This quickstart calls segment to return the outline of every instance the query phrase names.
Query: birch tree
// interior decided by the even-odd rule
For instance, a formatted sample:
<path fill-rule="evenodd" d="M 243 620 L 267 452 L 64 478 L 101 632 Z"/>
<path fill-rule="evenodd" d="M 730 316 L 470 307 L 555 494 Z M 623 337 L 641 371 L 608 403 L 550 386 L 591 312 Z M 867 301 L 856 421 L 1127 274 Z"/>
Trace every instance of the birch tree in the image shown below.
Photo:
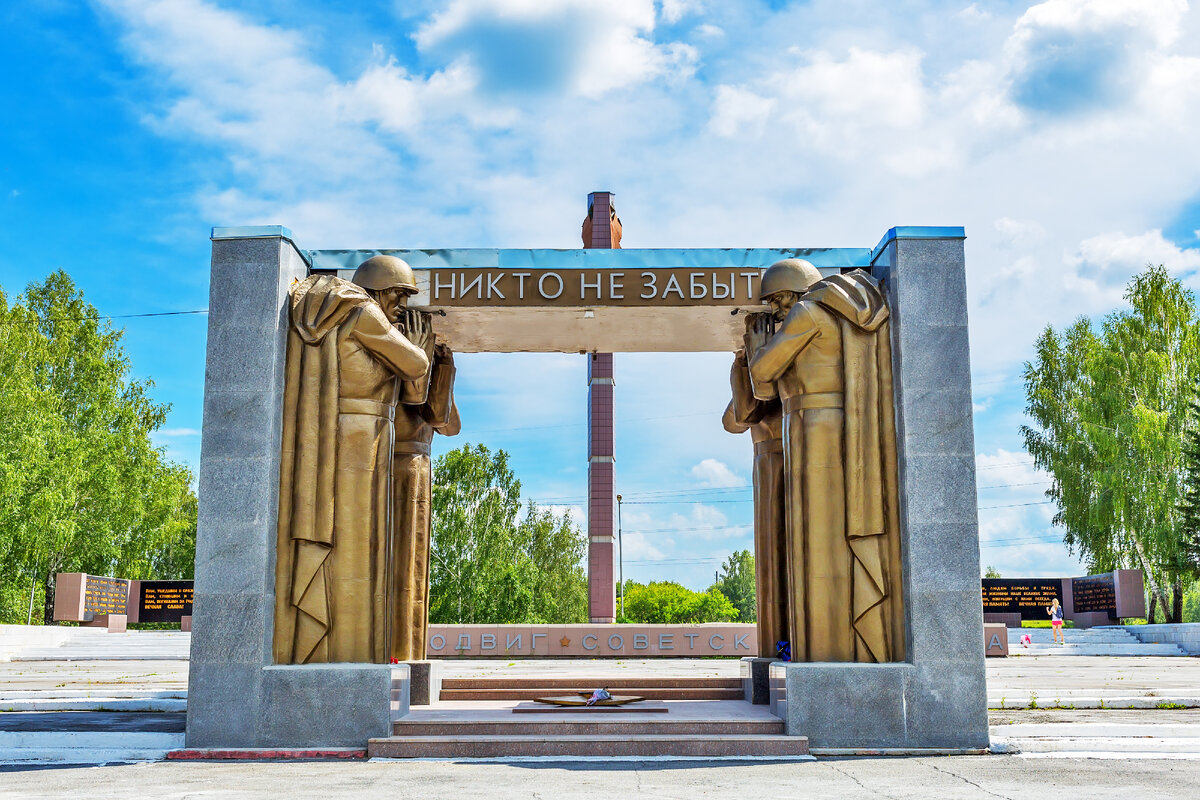
<path fill-rule="evenodd" d="M 1194 296 L 1160 266 L 1150 266 L 1129 284 L 1124 296 L 1132 308 L 1107 315 L 1097 332 L 1085 317 L 1057 333 L 1048 326 L 1035 343 L 1035 358 L 1024 366 L 1027 412 L 1037 426 L 1021 426 L 1025 444 L 1037 467 L 1048 472 L 1054 480 L 1047 494 L 1058 506 L 1053 522 L 1064 529 L 1063 540 L 1071 552 L 1080 554 L 1093 572 L 1136 567 L 1144 572 L 1153 599 L 1176 620 L 1180 613 L 1180 503 L 1185 487 L 1181 458 L 1189 405 L 1200 370 L 1200 336 Z M 1176 598 L 1174 609 L 1168 601 L 1168 592 Z"/>

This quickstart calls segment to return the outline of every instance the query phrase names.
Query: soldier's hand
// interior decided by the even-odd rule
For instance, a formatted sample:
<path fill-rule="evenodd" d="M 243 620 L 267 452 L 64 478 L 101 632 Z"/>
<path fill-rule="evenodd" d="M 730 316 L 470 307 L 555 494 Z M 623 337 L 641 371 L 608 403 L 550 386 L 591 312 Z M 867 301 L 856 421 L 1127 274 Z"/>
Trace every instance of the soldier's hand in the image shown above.
<path fill-rule="evenodd" d="M 747 315 L 745 323 L 746 329 L 744 337 L 747 358 L 752 360 L 754 356 L 768 341 L 773 330 L 772 320 L 769 314 L 758 312 Z"/>
<path fill-rule="evenodd" d="M 417 310 L 407 309 L 405 313 L 404 328 L 405 334 L 412 344 L 421 350 L 428 350 L 428 346 L 433 336 L 431 318 L 428 313 Z"/>

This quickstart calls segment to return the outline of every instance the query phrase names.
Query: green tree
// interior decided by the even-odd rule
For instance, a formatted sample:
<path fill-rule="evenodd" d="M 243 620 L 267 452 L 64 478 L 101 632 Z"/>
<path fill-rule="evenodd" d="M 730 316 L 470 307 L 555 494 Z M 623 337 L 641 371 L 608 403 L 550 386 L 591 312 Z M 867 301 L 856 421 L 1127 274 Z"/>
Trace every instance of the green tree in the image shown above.
<path fill-rule="evenodd" d="M 675 582 L 652 582 L 646 585 L 625 581 L 626 596 L 623 622 L 653 624 L 681 624 L 732 621 L 738 617 L 738 611 L 715 585 L 704 592 L 695 592 Z"/>
<path fill-rule="evenodd" d="M 121 346 L 122 331 L 113 329 L 85 299 L 65 272 L 57 271 L 40 284 L 31 284 L 11 306 L 0 292 L 0 577 L 0 622 L 25 622 L 32 598 L 41 600 L 43 622 L 52 622 L 54 579 L 58 572 L 75 571 L 135 578 L 189 578 L 194 557 L 196 504 L 190 470 L 170 462 L 149 438 L 165 421 L 168 407 L 153 402 L 148 393 L 153 383 L 130 378 L 130 363 Z"/>
<path fill-rule="evenodd" d="M 484 445 L 465 445 L 438 458 L 433 469 L 433 518 L 431 552 L 430 622 L 440 623 L 570 623 L 588 621 L 587 582 L 583 567 L 587 539 L 568 513 L 560 516 L 531 502 L 521 517 L 520 484 L 508 465 L 508 455 L 502 449 L 493 454 Z"/>
<path fill-rule="evenodd" d="M 992 566 L 988 566 L 985 571 L 984 578 L 989 579 L 995 579 L 1002 578 L 1001 574 L 996 568 Z"/>
<path fill-rule="evenodd" d="M 1049 472 L 1054 481 L 1047 495 L 1059 506 L 1053 521 L 1065 529 L 1063 540 L 1071 551 L 1080 553 L 1093 571 L 1140 567 L 1146 576 L 1154 602 L 1169 610 L 1168 591 L 1177 599 L 1170 618 L 1178 620 L 1181 613 L 1180 504 L 1184 491 L 1182 447 L 1193 386 L 1200 375 L 1200 334 L 1193 295 L 1161 267 L 1150 267 L 1130 282 L 1124 297 L 1133 308 L 1107 315 L 1097 333 L 1085 317 L 1058 334 L 1049 326 L 1037 340 L 1035 359 L 1025 364 L 1024 374 L 1029 414 L 1038 427 L 1022 426 L 1025 443 L 1037 466 Z"/>
<path fill-rule="evenodd" d="M 715 586 L 729 601 L 737 611 L 736 622 L 756 622 L 756 585 L 754 557 L 749 550 L 740 550 L 733 553 L 723 564 Z"/>

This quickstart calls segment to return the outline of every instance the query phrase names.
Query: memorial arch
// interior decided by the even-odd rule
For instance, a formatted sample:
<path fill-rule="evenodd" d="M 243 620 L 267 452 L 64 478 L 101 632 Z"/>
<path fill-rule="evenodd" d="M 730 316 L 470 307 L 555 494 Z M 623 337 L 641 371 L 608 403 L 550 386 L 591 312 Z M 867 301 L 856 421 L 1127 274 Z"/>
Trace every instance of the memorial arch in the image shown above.
<path fill-rule="evenodd" d="M 878 746 L 939 747 L 987 746 L 981 620 L 969 611 L 979 605 L 978 554 L 962 228 L 891 228 L 873 248 L 592 249 L 462 249 L 304 250 L 282 226 L 214 229 L 188 729 L 188 747 L 341 745 L 385 735 L 391 727 L 387 699 L 404 684 L 408 672 L 381 664 L 276 664 L 272 656 L 275 544 L 288 290 L 310 274 L 347 275 L 373 255 L 395 255 L 411 264 L 418 287 L 410 305 L 433 313 L 433 330 L 459 352 L 560 352 L 589 354 L 592 395 L 604 395 L 606 353 L 735 351 L 743 342 L 744 314 L 762 310 L 757 285 L 763 268 L 782 259 L 803 258 L 827 277 L 860 270 L 883 289 L 893 314 L 891 334 L 903 571 L 902 659 L 893 663 L 792 663 L 771 668 L 787 730 L 836 747 L 850 741 Z M 612 561 L 611 520 L 607 542 L 593 530 L 589 568 L 601 563 Z M 592 451 L 592 466 L 605 463 L 603 454 Z"/>

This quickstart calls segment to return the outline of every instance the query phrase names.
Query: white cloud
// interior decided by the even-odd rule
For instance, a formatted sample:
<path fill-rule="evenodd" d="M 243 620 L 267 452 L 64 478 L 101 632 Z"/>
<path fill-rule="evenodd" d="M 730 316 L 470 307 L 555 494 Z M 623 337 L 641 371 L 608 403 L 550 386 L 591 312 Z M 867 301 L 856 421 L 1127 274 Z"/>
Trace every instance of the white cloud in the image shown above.
<path fill-rule="evenodd" d="M 699 481 L 701 486 L 710 487 L 733 487 L 745 485 L 746 481 L 732 472 L 726 464 L 714 458 L 706 458 L 694 466 L 691 471 L 694 478 Z"/>
<path fill-rule="evenodd" d="M 670 25 L 680 21 L 685 15 L 701 12 L 704 6 L 703 0 L 661 0 L 661 18 Z"/>
<path fill-rule="evenodd" d="M 170 438 L 179 437 L 189 437 L 198 436 L 202 433 L 199 429 L 182 427 L 183 428 L 166 428 L 153 432 L 153 435 Z"/>
<path fill-rule="evenodd" d="M 653 0 L 552 0 L 455 0 L 418 29 L 414 38 L 420 50 L 465 59 L 478 70 L 487 88 L 508 92 L 524 92 L 532 88 L 553 89 L 563 85 L 584 96 L 597 97 L 608 91 L 659 77 L 687 77 L 695 68 L 698 53 L 691 46 L 677 42 L 657 44 L 649 37 L 656 23 Z M 672 13 L 683 10 L 672 5 Z"/>
<path fill-rule="evenodd" d="M 1018 247 L 1025 247 L 1036 244 L 1043 240 L 1046 235 L 1045 227 L 1033 220 L 1019 220 L 1006 217 L 1001 217 L 995 221 L 994 226 L 1003 238 L 1004 246 L 1011 248 Z"/>
<path fill-rule="evenodd" d="M 586 528 L 586 513 L 583 506 L 579 505 L 545 504 L 538 507 L 549 511 L 555 515 L 561 517 L 569 515 L 573 523 L 582 527 Z"/>
<path fill-rule="evenodd" d="M 1042 31 L 1056 30 L 1074 33 L 1106 31 L 1115 28 L 1123 28 L 1139 32 L 1159 47 L 1171 44 L 1179 37 L 1181 20 L 1188 8 L 1187 0 L 1156 0 L 1149 2 L 1142 0 L 1049 0 L 1032 6 L 1017 20 L 1010 46 L 1026 45 Z"/>
<path fill-rule="evenodd" d="M 922 52 L 908 49 L 882 53 L 851 47 L 846 57 L 841 60 L 824 51 L 798 51 L 803 63 L 789 71 L 772 74 L 765 83 L 778 98 L 779 120 L 793 128 L 810 146 L 847 155 L 873 142 L 879 131 L 914 128 L 925 118 L 927 95 L 921 72 Z"/>
<path fill-rule="evenodd" d="M 737 138 L 746 133 L 751 139 L 760 136 L 779 103 L 774 97 L 762 97 L 748 90 L 731 86 L 718 86 L 716 90 L 712 116 L 708 125 L 717 135 L 729 138 Z"/>
<path fill-rule="evenodd" d="M 1139 235 L 1130 236 L 1117 232 L 1098 235 L 1081 242 L 1077 253 L 1067 258 L 1067 263 L 1076 266 L 1085 266 L 1091 271 L 1109 272 L 1115 269 L 1126 278 L 1134 272 L 1139 271 L 1149 264 L 1161 264 L 1173 273 L 1186 273 L 1200 268 L 1200 249 L 1183 249 L 1164 238 L 1161 229 L 1155 229 Z"/>
<path fill-rule="evenodd" d="M 1153 3 L 1140 0 L 1050 0 L 1030 7 L 1016 22 L 1004 49 L 1015 100 L 1035 112 L 1053 115 L 1108 107 L 1137 92 L 1152 67 L 1154 53 L 1174 43 L 1180 35 L 1182 19 L 1187 10 L 1187 0 L 1162 0 Z"/>

